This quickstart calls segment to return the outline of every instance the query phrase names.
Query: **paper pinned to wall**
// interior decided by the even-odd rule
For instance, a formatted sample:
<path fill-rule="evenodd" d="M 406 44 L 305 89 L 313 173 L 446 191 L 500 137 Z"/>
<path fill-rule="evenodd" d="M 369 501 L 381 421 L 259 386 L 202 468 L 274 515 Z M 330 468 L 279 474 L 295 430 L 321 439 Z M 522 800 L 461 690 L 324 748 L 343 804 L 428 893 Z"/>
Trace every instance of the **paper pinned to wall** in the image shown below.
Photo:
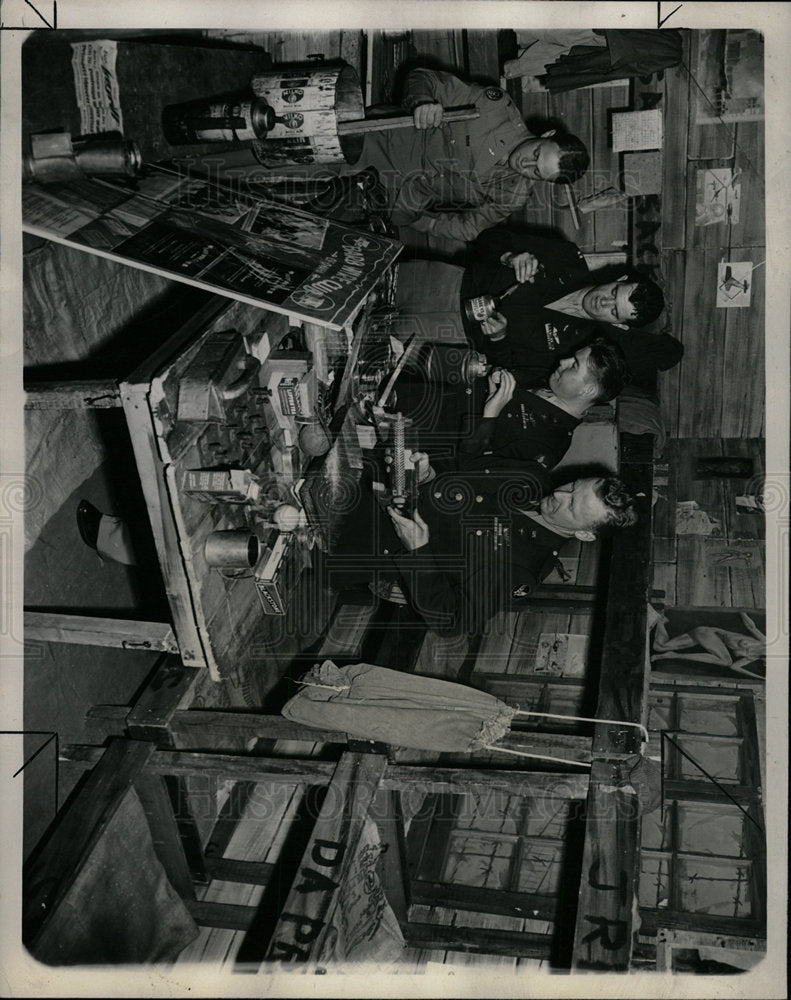
<path fill-rule="evenodd" d="M 555 676 L 582 677 L 585 673 L 589 636 L 559 633 L 542 633 L 539 638 L 535 667 L 535 674 Z"/>
<path fill-rule="evenodd" d="M 74 80 L 75 94 L 81 117 L 81 135 L 117 131 L 123 133 L 123 118 L 121 110 L 119 86 L 116 74 L 117 42 L 111 40 L 94 40 L 72 44 L 72 67 Z"/>
<path fill-rule="evenodd" d="M 612 118 L 613 152 L 656 149 L 661 148 L 663 143 L 663 122 L 661 109 L 651 109 L 649 110 L 613 113 Z"/>
<path fill-rule="evenodd" d="M 717 168 L 713 169 L 698 169 L 697 174 L 697 190 L 695 226 L 705 226 L 724 222 L 738 224 L 740 216 L 741 185 L 737 180 L 739 171 L 735 176 L 731 168 Z"/>
<path fill-rule="evenodd" d="M 729 308 L 750 306 L 751 300 L 753 263 L 749 262 L 722 262 L 718 264 L 717 281 L 716 306 Z"/>

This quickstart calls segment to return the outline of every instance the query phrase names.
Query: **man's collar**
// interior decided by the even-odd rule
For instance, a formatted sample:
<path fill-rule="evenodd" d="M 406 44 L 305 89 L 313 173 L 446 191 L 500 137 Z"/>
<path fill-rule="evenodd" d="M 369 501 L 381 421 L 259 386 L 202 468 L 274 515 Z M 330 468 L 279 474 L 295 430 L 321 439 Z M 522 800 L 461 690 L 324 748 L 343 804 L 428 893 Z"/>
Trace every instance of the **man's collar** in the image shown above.
<path fill-rule="evenodd" d="M 546 386 L 533 387 L 533 391 L 538 395 L 553 405 L 567 413 L 579 421 L 590 406 L 584 406 L 580 411 L 579 405 L 575 408 L 573 404 L 569 404 L 560 399 Z"/>
<path fill-rule="evenodd" d="M 549 526 L 539 511 L 521 510 L 520 513 L 527 517 L 532 521 L 539 525 L 542 530 L 555 539 L 559 539 L 562 542 L 567 540 L 574 535 L 574 531 L 567 534 L 557 530 L 557 529 Z"/>
<path fill-rule="evenodd" d="M 549 308 L 580 319 L 591 319 L 584 310 L 582 305 L 582 301 L 585 295 L 592 286 L 589 285 L 571 292 L 564 296 L 548 304 L 545 308 Z"/>

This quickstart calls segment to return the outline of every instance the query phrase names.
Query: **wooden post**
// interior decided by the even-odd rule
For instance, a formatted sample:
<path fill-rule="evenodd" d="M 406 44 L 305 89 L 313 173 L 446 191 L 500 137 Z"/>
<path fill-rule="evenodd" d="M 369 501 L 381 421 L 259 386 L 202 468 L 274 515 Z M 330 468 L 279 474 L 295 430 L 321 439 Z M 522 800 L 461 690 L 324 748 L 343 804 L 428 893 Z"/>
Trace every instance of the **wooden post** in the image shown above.
<path fill-rule="evenodd" d="M 62 382 L 26 382 L 24 386 L 25 394 L 24 405 L 26 409 L 97 409 L 122 407 L 120 393 L 116 380 L 96 379 L 94 380 L 78 380 Z"/>
<path fill-rule="evenodd" d="M 123 619 L 102 618 L 86 616 L 24 611 L 25 639 L 122 648 L 146 651 L 160 651 L 178 654 L 179 650 L 171 626 L 167 623 L 131 621 Z"/>
<path fill-rule="evenodd" d="M 382 755 L 345 753 L 337 766 L 293 884 L 280 913 L 265 956 L 270 961 L 299 962 L 306 971 L 313 971 L 314 960 L 320 955 L 340 894 L 339 889 L 347 877 L 360 839 L 369 808 L 387 765 L 386 758 Z"/>

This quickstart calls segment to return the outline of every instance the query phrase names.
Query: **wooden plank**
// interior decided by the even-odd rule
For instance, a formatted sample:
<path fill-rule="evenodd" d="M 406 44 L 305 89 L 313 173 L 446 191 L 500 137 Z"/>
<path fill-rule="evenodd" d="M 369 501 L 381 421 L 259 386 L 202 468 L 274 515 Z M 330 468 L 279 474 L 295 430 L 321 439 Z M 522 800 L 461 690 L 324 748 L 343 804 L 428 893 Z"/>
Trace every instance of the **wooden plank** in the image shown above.
<path fill-rule="evenodd" d="M 741 195 L 741 209 L 739 222 L 731 224 L 729 245 L 733 247 L 766 246 L 765 185 L 765 124 L 763 120 L 752 122 L 740 122 L 735 125 L 736 135 L 736 149 L 733 163 L 734 171 L 740 171 Z"/>
<path fill-rule="evenodd" d="M 653 568 L 652 585 L 654 589 L 664 590 L 665 594 L 664 602 L 665 606 L 673 606 L 676 602 L 676 580 L 677 568 L 675 563 L 654 563 Z M 658 602 L 652 601 L 652 604 L 656 607 Z"/>
<path fill-rule="evenodd" d="M 273 863 L 239 860 L 234 858 L 217 857 L 206 857 L 205 861 L 206 873 L 215 880 L 267 886 L 276 867 Z"/>
<path fill-rule="evenodd" d="M 121 385 L 123 404 L 153 535 L 157 550 L 176 635 L 182 659 L 186 665 L 207 666 L 206 654 L 197 627 L 191 594 L 180 552 L 179 535 L 171 513 L 168 494 L 158 456 L 158 449 L 148 405 L 148 384 L 134 384 L 127 382 Z"/>
<path fill-rule="evenodd" d="M 245 931 L 250 928 L 258 913 L 258 907 L 228 903 L 208 902 L 195 900 L 188 902 L 188 909 L 196 923 L 202 926 L 226 928 L 238 931 Z"/>
<path fill-rule="evenodd" d="M 676 598 L 679 604 L 698 606 L 720 606 L 728 607 L 732 605 L 729 568 L 727 562 L 720 562 L 723 546 L 722 539 L 692 535 L 683 535 L 678 538 L 678 565 L 676 585 Z"/>
<path fill-rule="evenodd" d="M 507 791 L 516 794 L 556 797 L 562 799 L 578 799 L 587 796 L 588 774 L 516 771 L 512 772 L 494 769 L 487 770 L 446 768 L 441 767 L 423 768 L 406 765 L 390 765 L 382 780 L 382 787 L 405 791 L 448 792 L 464 793 L 473 792 Z"/>
<path fill-rule="evenodd" d="M 190 857 L 194 860 L 193 844 L 188 840 L 184 842 L 181 825 L 186 817 L 180 808 L 182 814 L 178 820 L 174 814 L 174 808 L 166 783 L 166 779 L 163 775 L 142 773 L 135 780 L 134 787 L 146 815 L 151 833 L 154 850 L 175 890 L 184 900 L 194 899 L 193 874 L 188 863 L 186 851 L 190 851 Z M 196 873 L 201 881 L 207 881 L 200 862 L 200 870 Z M 186 803 L 186 796 L 180 796 L 182 805 Z"/>
<path fill-rule="evenodd" d="M 661 267 L 666 305 L 665 317 L 669 325 L 666 331 L 677 339 L 686 347 L 684 316 L 685 294 L 686 252 L 682 250 L 663 251 L 661 255 Z M 681 373 L 687 363 L 683 357 L 680 364 L 667 371 L 659 372 L 657 384 L 662 418 L 671 439 L 679 434 L 681 399 Z M 687 341 L 692 338 L 693 330 L 686 330 Z M 667 452 L 670 441 L 665 448 Z"/>
<path fill-rule="evenodd" d="M 723 355 L 724 359 L 722 389 L 718 401 L 720 405 L 720 434 L 724 437 L 762 437 L 765 433 L 765 337 L 766 323 L 765 290 L 767 264 L 752 270 L 752 290 L 750 306 L 742 308 L 722 308 L 717 311 L 725 314 Z M 729 261 L 751 261 L 754 266 L 766 260 L 765 247 L 731 249 L 727 257 Z"/>
<path fill-rule="evenodd" d="M 686 269 L 684 281 L 684 328 L 695 333 L 685 344 L 685 356 L 679 368 L 681 403 L 678 433 L 680 437 L 714 437 L 721 434 L 721 412 L 722 388 L 724 380 L 726 314 L 734 310 L 716 308 L 717 265 L 721 256 L 721 250 L 687 250 L 686 255 Z"/>
<path fill-rule="evenodd" d="M 120 619 L 29 611 L 24 612 L 25 635 L 27 640 L 35 640 L 152 651 L 160 651 L 178 654 L 179 649 L 169 623 L 135 621 Z"/>
<path fill-rule="evenodd" d="M 188 747 L 211 749 L 213 745 L 231 739 L 236 740 L 257 738 L 299 740 L 347 744 L 347 734 L 332 730 L 315 729 L 294 723 L 279 715 L 249 712 L 228 712 L 209 710 L 188 709 L 175 711 L 170 728 L 184 750 Z"/>
<path fill-rule="evenodd" d="M 129 790 L 153 752 L 153 747 L 146 743 L 117 740 L 104 749 L 98 764 L 87 777 L 70 806 L 57 817 L 56 824 L 33 863 L 25 869 L 26 889 L 23 901 L 23 934 L 26 946 L 35 954 L 37 944 L 46 933 L 45 917 L 61 904 L 78 876 L 89 863 L 91 854 L 117 812 Z"/>
<path fill-rule="evenodd" d="M 478 912 L 533 919 L 556 920 L 559 900 L 555 896 L 480 887 L 432 880 L 413 879 L 411 883 L 411 898 L 415 904 L 437 905 Z"/>
<path fill-rule="evenodd" d="M 622 473 L 636 494 L 638 521 L 636 525 L 615 534 L 611 541 L 607 611 L 600 672 L 596 713 L 599 718 L 635 723 L 642 722 L 646 702 L 648 666 L 646 662 L 646 608 L 651 584 L 652 490 L 652 466 L 634 461 L 644 456 L 641 438 L 626 434 L 622 436 Z M 606 723 L 596 726 L 592 749 L 595 753 L 612 751 L 625 752 L 638 750 L 640 743 L 639 731 L 633 725 L 622 727 Z"/>
<path fill-rule="evenodd" d="M 765 527 L 763 515 L 738 514 L 735 501 L 737 496 L 752 492 L 753 487 L 765 473 L 765 438 L 727 438 L 722 441 L 723 454 L 751 458 L 753 465 L 753 472 L 749 480 L 731 479 L 723 480 L 725 527 L 725 531 L 727 539 L 765 539 Z"/>
<path fill-rule="evenodd" d="M 436 924 L 411 921 L 406 928 L 406 941 L 409 948 L 431 949 L 511 956 L 520 958 L 549 959 L 551 954 L 552 935 L 518 931 L 488 930 L 476 927 L 444 926 Z"/>
<path fill-rule="evenodd" d="M 372 816 L 376 823 L 382 845 L 382 850 L 377 863 L 379 875 L 385 895 L 401 927 L 406 924 L 411 901 L 404 822 L 404 816 L 399 793 L 380 788 L 374 800 L 372 811 Z"/>
<path fill-rule="evenodd" d="M 590 151 L 595 146 L 594 127 L 591 116 L 591 90 L 584 88 L 549 95 L 549 117 L 554 121 L 559 121 L 584 142 Z M 565 189 L 561 185 L 539 184 L 534 190 L 534 198 L 544 197 L 552 204 L 552 225 L 575 243 L 584 251 L 596 250 L 594 213 L 585 213 L 580 216 L 581 225 L 576 229 L 572 212 L 566 207 L 567 201 Z M 591 193 L 602 184 L 599 175 L 599 169 L 594 160 L 590 170 L 573 186 L 578 197 Z"/>
<path fill-rule="evenodd" d="M 613 789 L 612 765 L 597 761 L 593 766 L 587 805 L 581 881 L 575 926 L 572 965 L 572 970 L 628 970 L 632 947 L 633 906 L 637 885 L 639 860 L 638 845 L 638 820 L 635 794 Z"/>
<path fill-rule="evenodd" d="M 245 757 L 227 754 L 156 750 L 150 758 L 147 769 L 155 773 L 171 775 L 191 775 L 198 773 L 206 776 L 217 775 L 230 779 L 290 785 L 309 784 L 327 784 L 331 780 L 335 767 L 334 763 L 312 759 Z"/>
<path fill-rule="evenodd" d="M 746 937 L 762 939 L 765 935 L 765 928 L 761 921 L 742 918 L 713 915 L 702 913 L 688 913 L 680 911 L 662 910 L 651 910 L 640 907 L 639 911 L 640 921 L 640 934 L 654 936 L 660 928 L 690 930 L 727 937 Z"/>
<path fill-rule="evenodd" d="M 588 173 L 578 183 L 578 187 L 584 182 L 586 177 L 591 178 L 585 188 L 587 194 L 612 186 L 619 190 L 620 155 L 612 150 L 609 124 L 611 108 L 629 108 L 629 84 L 620 84 L 612 87 L 590 89 L 590 135 L 588 141 L 591 163 Z M 601 208 L 588 215 L 593 219 L 594 249 L 600 252 L 611 252 L 615 249 L 614 243 L 628 243 L 628 211 L 625 204 Z"/>
<path fill-rule="evenodd" d="M 687 64 L 693 77 L 693 83 L 690 90 L 690 128 L 688 152 L 689 159 L 701 159 L 724 158 L 733 156 L 736 127 L 735 123 L 698 124 L 697 102 L 702 101 L 708 117 L 713 113 L 712 104 L 704 99 L 701 89 L 708 94 L 713 83 L 719 81 L 725 48 L 725 30 L 703 30 L 691 33 L 690 60 Z"/>
<path fill-rule="evenodd" d="M 470 77 L 483 78 L 495 85 L 499 85 L 499 59 L 497 31 L 493 29 L 483 30 L 476 30 L 468 29 L 462 32 L 466 39 L 467 61 L 467 72 Z"/>
<path fill-rule="evenodd" d="M 25 409 L 43 410 L 48 409 L 100 409 L 121 407 L 121 403 L 117 380 L 105 379 L 79 380 L 64 382 L 25 382 L 24 387 L 25 396 L 24 403 Z"/>
<path fill-rule="evenodd" d="M 337 766 L 303 856 L 299 871 L 284 903 L 267 949 L 266 958 L 271 961 L 298 962 L 307 970 L 307 964 L 320 953 L 338 900 L 338 890 L 349 870 L 358 846 L 368 812 L 387 765 L 386 759 L 383 755 L 345 753 Z"/>
<path fill-rule="evenodd" d="M 188 707 L 193 696 L 195 684 L 200 674 L 199 668 L 189 667 L 174 658 L 163 658 L 157 665 L 152 675 L 125 720 L 131 737 L 151 740 L 161 745 L 172 745 L 172 736 L 168 730 L 175 710 Z"/>
<path fill-rule="evenodd" d="M 663 126 L 662 175 L 662 216 L 661 245 L 663 250 L 682 248 L 686 245 L 687 176 L 689 168 L 687 159 L 690 112 L 690 78 L 685 66 L 689 66 L 690 33 L 683 33 L 682 65 L 664 69 Z"/>

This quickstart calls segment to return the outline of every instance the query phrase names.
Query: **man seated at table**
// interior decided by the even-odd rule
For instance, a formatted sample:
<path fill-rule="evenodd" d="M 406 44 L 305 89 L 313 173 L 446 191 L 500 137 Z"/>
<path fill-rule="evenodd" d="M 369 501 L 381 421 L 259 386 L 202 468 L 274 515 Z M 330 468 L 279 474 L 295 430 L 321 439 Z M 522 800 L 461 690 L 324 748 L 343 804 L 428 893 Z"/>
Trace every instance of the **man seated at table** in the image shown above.
<path fill-rule="evenodd" d="M 623 387 L 628 376 L 628 370 L 619 347 L 604 337 L 595 337 L 573 354 L 559 360 L 548 378 L 538 376 L 536 371 L 494 369 L 485 380 L 479 377 L 471 387 L 429 382 L 421 371 L 413 371 L 401 376 L 396 386 L 396 407 L 410 417 L 422 449 L 429 448 L 443 467 L 498 470 L 517 468 L 526 461 L 535 461 L 548 470 L 553 468 L 570 447 L 573 433 L 590 407 L 615 398 Z"/>
<path fill-rule="evenodd" d="M 559 356 L 569 352 L 598 329 L 621 347 L 630 369 L 630 382 L 647 392 L 655 392 L 657 371 L 670 369 L 680 361 L 684 349 L 678 340 L 666 333 L 654 334 L 637 328 L 656 321 L 664 307 L 663 293 L 657 284 L 642 275 L 620 275 L 617 281 L 596 281 L 596 273 L 590 271 L 579 247 L 563 238 L 538 237 L 510 226 L 497 226 L 482 233 L 468 249 L 466 268 L 441 261 L 413 260 L 399 265 L 395 299 L 399 314 L 396 331 L 401 338 L 416 332 L 424 339 L 448 341 L 465 338 L 494 365 L 509 368 L 537 367 L 549 369 Z M 502 301 L 493 317 L 481 323 L 467 317 L 464 304 L 476 296 L 500 294 L 517 283 L 518 287 Z"/>
<path fill-rule="evenodd" d="M 374 457 L 369 458 L 354 508 L 348 512 L 338 543 L 325 565 L 328 586 L 339 591 L 366 584 L 374 594 L 397 603 L 408 603 L 427 627 L 446 635 L 479 633 L 497 611 L 523 608 L 538 584 L 557 566 L 560 549 L 573 538 L 587 543 L 614 529 L 627 528 L 637 523 L 634 499 L 621 480 L 614 476 L 582 478 L 551 489 L 545 468 L 536 463 L 524 463 L 519 473 L 434 472 L 425 453 L 412 453 L 421 487 L 413 514 L 374 499 L 387 477 Z"/>

